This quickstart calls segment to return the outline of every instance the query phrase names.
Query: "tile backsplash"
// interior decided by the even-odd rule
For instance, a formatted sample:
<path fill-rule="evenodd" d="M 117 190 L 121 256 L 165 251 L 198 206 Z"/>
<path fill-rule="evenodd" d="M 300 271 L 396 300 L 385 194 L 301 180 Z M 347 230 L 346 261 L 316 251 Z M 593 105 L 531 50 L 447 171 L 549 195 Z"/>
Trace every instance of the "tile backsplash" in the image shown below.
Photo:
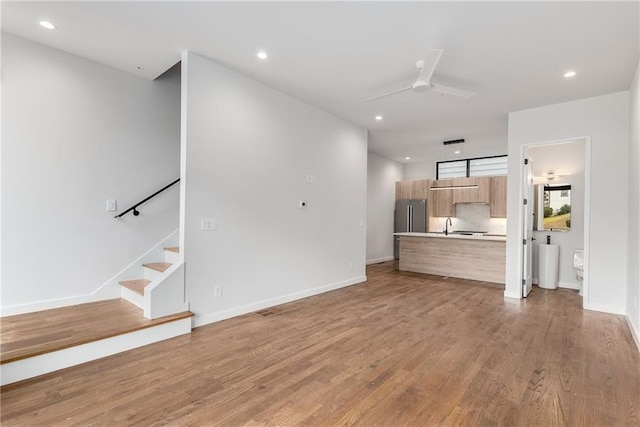
<path fill-rule="evenodd" d="M 452 219 L 453 226 L 448 227 L 451 230 L 462 230 L 485 231 L 491 234 L 506 234 L 506 218 L 490 218 L 490 208 L 488 204 L 464 204 L 458 203 L 456 206 L 456 217 Z M 429 231 L 437 232 L 444 230 L 446 217 L 432 217 L 429 221 Z"/>

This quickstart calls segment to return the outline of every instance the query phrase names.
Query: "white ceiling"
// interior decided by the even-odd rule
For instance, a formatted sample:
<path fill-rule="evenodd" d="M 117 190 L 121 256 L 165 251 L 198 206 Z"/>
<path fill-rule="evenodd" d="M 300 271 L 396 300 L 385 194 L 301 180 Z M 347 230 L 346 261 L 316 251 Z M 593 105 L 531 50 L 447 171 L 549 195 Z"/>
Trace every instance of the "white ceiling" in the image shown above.
<path fill-rule="evenodd" d="M 406 155 L 414 161 L 443 159 L 443 140 L 465 138 L 464 155 L 506 154 L 507 116 L 509 112 L 629 89 L 639 52 L 639 2 L 627 2 L 224 2 L 2 2 L 2 30 L 151 79 L 155 78 L 177 62 L 182 50 L 191 50 L 370 130 L 370 151 L 403 162 Z M 409 84 L 418 76 L 414 64 L 431 48 L 445 49 L 432 81 L 477 92 L 472 99 L 439 96 L 433 92 L 417 93 L 407 92 L 365 104 L 359 101 Z M 54 32 L 43 29 L 37 23 L 45 18 L 59 26 Z M 267 61 L 259 61 L 254 54 L 261 48 L 270 53 Z M 562 74 L 571 68 L 579 74 L 569 81 Z M 374 120 L 376 113 L 385 116 L 381 123 Z"/>
<path fill-rule="evenodd" d="M 548 174 L 557 174 L 576 175 L 584 173 L 586 160 L 586 145 L 584 140 L 573 141 L 540 146 L 530 147 L 528 151 L 529 158 L 533 161 L 533 177 L 544 177 Z M 559 182 L 563 182 L 563 178 L 559 177 L 554 181 Z"/>

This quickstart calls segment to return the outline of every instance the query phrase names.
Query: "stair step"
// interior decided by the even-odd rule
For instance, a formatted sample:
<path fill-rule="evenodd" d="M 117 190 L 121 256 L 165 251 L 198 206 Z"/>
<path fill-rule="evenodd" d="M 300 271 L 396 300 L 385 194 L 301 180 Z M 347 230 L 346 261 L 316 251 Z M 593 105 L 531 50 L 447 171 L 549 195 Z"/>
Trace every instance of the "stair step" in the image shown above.
<path fill-rule="evenodd" d="M 145 319 L 140 309 L 122 299 L 112 299 L 2 318 L 2 334 L 0 334 L 0 348 L 1 384 L 4 385 L 139 347 L 190 332 L 193 313 L 187 311 L 152 320 Z"/>
<path fill-rule="evenodd" d="M 156 271 L 163 272 L 167 270 L 173 264 L 166 262 L 158 262 L 154 263 L 149 263 L 143 264 L 143 267 L 149 268 Z"/>
<path fill-rule="evenodd" d="M 180 252 L 178 246 L 174 246 L 176 247 L 165 247 L 164 250 L 167 251 L 178 253 Z"/>
<path fill-rule="evenodd" d="M 24 314 L 5 317 L 2 318 L 2 326 L 0 362 L 2 364 L 99 340 L 192 316 L 191 312 L 180 313 L 153 320 L 145 319 L 140 309 L 124 300 L 118 298 Z"/>
<path fill-rule="evenodd" d="M 119 284 L 141 295 L 144 295 L 144 288 L 152 281 L 145 279 L 134 279 L 132 280 L 120 281 Z"/>

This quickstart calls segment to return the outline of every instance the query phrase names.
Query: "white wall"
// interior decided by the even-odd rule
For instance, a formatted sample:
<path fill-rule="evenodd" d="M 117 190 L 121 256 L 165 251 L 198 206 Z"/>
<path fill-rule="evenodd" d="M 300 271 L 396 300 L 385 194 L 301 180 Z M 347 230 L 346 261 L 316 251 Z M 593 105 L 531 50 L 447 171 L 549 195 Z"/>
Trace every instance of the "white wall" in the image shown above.
<path fill-rule="evenodd" d="M 470 140 L 462 144 L 462 153 L 455 157 L 461 159 L 483 157 L 505 155 L 507 151 L 506 135 L 504 139 L 500 138 L 497 140 L 490 139 Z M 441 153 L 427 160 L 418 162 L 409 162 L 405 164 L 405 180 L 436 179 L 436 163 L 439 161 L 454 160 L 454 157 L 447 155 L 443 145 Z"/>
<path fill-rule="evenodd" d="M 187 299 L 196 315 L 195 325 L 203 324 L 365 280 L 366 231 L 367 135 L 365 130 L 190 52 L 183 53 L 183 113 L 184 132 L 182 140 L 184 189 L 184 254 L 186 265 Z M 200 231 L 200 220 L 207 217 L 216 219 L 216 231 Z M 215 286 L 222 286 L 222 296 L 214 297 Z M 308 208 L 299 209 L 299 200 L 307 200 Z M 313 184 L 306 184 L 306 175 L 313 176 Z"/>
<path fill-rule="evenodd" d="M 140 216 L 117 220 L 105 208 L 106 198 L 117 199 L 121 211 L 179 176 L 179 139 L 180 99 L 179 74 L 152 82 L 39 44 L 2 34 L 2 307 L 25 311 L 73 302 L 64 299 L 90 294 L 178 226 L 178 187 L 142 207 Z"/>
<path fill-rule="evenodd" d="M 529 157 L 533 160 L 534 176 L 543 176 L 552 171 L 569 173 L 568 176 L 559 177 L 548 184 L 554 185 L 562 183 L 571 185 L 570 201 L 571 209 L 571 227 L 569 231 L 534 231 L 533 236 L 536 240 L 533 246 L 533 273 L 534 283 L 538 283 L 538 268 L 537 245 L 546 243 L 546 235 L 551 236 L 551 243 L 560 246 L 558 286 L 573 289 L 580 289 L 580 284 L 576 277 L 576 273 L 573 267 L 573 255 L 574 249 L 584 249 L 584 208 L 585 186 L 585 161 L 586 149 L 584 140 L 567 143 L 533 147 L 528 150 Z"/>
<path fill-rule="evenodd" d="M 387 159 L 369 151 L 367 169 L 367 250 L 366 255 L 367 263 L 374 263 L 393 259 L 394 252 L 393 239 L 395 199 L 395 181 L 403 181 L 404 171 L 403 164 Z"/>
<path fill-rule="evenodd" d="M 627 273 L 627 227 L 628 204 L 626 199 L 620 199 L 619 194 L 628 194 L 628 184 L 629 118 L 629 91 L 617 93 L 512 113 L 509 114 L 509 157 L 507 247 L 507 281 L 505 295 L 516 297 L 520 294 L 521 249 L 520 232 L 522 221 L 520 210 L 522 145 L 530 143 L 590 136 L 590 143 L 587 147 L 587 157 L 590 161 L 590 192 L 585 214 L 585 226 L 589 228 L 590 241 L 585 242 L 585 273 L 589 281 L 584 297 L 584 308 L 616 313 L 626 313 Z"/>
<path fill-rule="evenodd" d="M 406 180 L 435 179 L 436 160 L 430 160 L 428 161 L 412 163 L 406 163 L 404 169 L 404 179 Z"/>
<path fill-rule="evenodd" d="M 640 244 L 640 128 L 640 62 L 639 60 L 630 91 L 630 129 L 629 152 L 629 186 L 628 197 L 629 203 L 628 226 L 628 267 L 627 272 L 628 276 L 627 293 L 627 313 L 633 327 L 639 349 L 640 347 Z"/>

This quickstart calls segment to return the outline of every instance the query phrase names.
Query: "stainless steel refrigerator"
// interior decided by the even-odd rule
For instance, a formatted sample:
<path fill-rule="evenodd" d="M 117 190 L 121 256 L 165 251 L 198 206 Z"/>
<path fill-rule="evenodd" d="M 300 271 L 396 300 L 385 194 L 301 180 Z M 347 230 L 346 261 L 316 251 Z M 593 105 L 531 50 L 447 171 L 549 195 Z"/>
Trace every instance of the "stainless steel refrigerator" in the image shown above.
<path fill-rule="evenodd" d="M 426 232 L 427 202 L 425 199 L 403 199 L 399 200 L 396 200 L 395 211 L 395 220 L 394 231 L 395 233 L 404 232 Z M 394 236 L 394 255 L 395 259 L 399 259 L 399 236 Z"/>

